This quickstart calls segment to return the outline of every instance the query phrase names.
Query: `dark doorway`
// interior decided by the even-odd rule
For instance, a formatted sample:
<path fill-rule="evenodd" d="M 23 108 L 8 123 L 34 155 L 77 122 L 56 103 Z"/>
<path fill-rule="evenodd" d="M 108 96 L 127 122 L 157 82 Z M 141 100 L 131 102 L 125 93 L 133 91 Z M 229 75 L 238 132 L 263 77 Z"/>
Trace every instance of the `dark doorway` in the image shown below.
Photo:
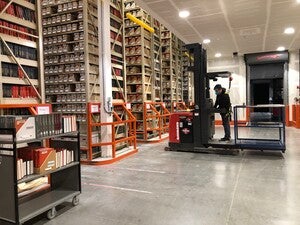
<path fill-rule="evenodd" d="M 252 84 L 252 99 L 253 105 L 260 105 L 269 104 L 270 100 L 270 82 L 266 82 L 258 81 L 257 82 L 253 81 Z M 268 109 L 258 108 L 260 109 L 255 109 L 256 112 L 268 112 Z"/>
<path fill-rule="evenodd" d="M 284 63 L 271 63 L 267 64 L 251 65 L 250 68 L 250 94 L 251 104 L 255 105 L 270 104 L 283 104 L 284 94 L 283 88 L 284 84 L 283 78 L 284 76 Z"/>
<path fill-rule="evenodd" d="M 253 99 L 254 105 L 256 105 L 269 104 L 270 96 L 270 83 L 254 83 L 253 86 Z"/>

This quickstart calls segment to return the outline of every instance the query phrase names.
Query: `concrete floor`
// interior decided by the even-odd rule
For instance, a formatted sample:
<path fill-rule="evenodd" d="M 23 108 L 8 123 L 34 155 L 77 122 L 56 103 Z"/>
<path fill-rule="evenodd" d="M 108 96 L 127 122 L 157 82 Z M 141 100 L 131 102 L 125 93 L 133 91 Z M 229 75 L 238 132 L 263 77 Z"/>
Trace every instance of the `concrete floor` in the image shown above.
<path fill-rule="evenodd" d="M 300 130 L 289 128 L 287 132 L 287 152 L 283 155 L 278 152 L 266 152 L 250 151 L 244 152 L 237 156 L 227 156 L 173 152 L 165 152 L 164 148 L 168 142 L 157 144 L 141 146 L 139 153 L 116 164 L 100 167 L 94 167 L 82 166 L 82 172 L 83 192 L 81 196 L 79 206 L 72 208 L 69 203 L 59 208 L 59 216 L 51 221 L 47 221 L 43 216 L 26 224 L 38 225 L 42 224 L 53 225 L 172 225 L 300 225 Z"/>

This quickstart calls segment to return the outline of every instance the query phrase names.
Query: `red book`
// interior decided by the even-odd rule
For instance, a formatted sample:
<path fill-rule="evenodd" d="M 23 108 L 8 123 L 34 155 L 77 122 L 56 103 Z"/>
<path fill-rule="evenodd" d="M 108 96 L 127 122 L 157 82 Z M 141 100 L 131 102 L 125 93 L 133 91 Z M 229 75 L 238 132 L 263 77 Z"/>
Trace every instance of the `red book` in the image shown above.
<path fill-rule="evenodd" d="M 34 160 L 34 149 L 37 147 L 26 147 L 18 149 L 18 157 L 26 161 L 29 161 Z"/>
<path fill-rule="evenodd" d="M 21 68 L 19 66 L 18 68 L 18 76 L 21 80 L 22 79 L 24 78 L 24 74 Z"/>

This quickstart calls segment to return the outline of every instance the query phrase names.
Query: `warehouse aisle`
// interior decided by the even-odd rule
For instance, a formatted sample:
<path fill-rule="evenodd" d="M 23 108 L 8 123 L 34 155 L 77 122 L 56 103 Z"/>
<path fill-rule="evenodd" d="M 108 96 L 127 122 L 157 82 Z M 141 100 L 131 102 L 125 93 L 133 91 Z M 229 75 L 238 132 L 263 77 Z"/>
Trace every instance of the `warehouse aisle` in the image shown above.
<path fill-rule="evenodd" d="M 284 156 L 280 153 L 245 152 L 238 156 L 225 156 L 172 152 L 167 152 L 163 150 L 167 143 L 141 146 L 138 154 L 116 164 L 102 167 L 91 167 L 83 166 L 82 171 L 83 192 L 79 206 L 72 208 L 67 204 L 60 210 L 64 214 L 49 222 L 41 216 L 40 221 L 28 223 L 38 225 L 42 224 L 53 225 L 141 225 L 288 225 L 296 225 L 300 223 L 300 153 L 299 149 L 300 143 L 300 130 L 287 129 L 287 152 Z"/>

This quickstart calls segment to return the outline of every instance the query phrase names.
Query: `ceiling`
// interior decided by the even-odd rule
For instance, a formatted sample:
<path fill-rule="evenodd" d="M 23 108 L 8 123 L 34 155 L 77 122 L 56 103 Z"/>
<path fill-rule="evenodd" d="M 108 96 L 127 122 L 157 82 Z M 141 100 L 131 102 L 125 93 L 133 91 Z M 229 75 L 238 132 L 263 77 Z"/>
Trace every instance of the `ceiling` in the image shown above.
<path fill-rule="evenodd" d="M 210 58 L 214 57 L 215 53 L 220 52 L 224 56 L 232 56 L 232 52 L 237 52 L 241 55 L 246 53 L 250 53 L 276 50 L 279 46 L 283 46 L 287 49 L 291 50 L 300 49 L 300 4 L 295 0 L 136 0 L 141 6 L 153 14 L 187 43 L 202 42 L 203 39 L 209 38 L 212 42 L 206 47 Z M 181 9 L 190 11 L 190 16 L 186 19 L 179 18 L 178 13 Z M 283 33 L 286 27 L 294 27 L 296 31 L 294 35 L 287 35 Z"/>

